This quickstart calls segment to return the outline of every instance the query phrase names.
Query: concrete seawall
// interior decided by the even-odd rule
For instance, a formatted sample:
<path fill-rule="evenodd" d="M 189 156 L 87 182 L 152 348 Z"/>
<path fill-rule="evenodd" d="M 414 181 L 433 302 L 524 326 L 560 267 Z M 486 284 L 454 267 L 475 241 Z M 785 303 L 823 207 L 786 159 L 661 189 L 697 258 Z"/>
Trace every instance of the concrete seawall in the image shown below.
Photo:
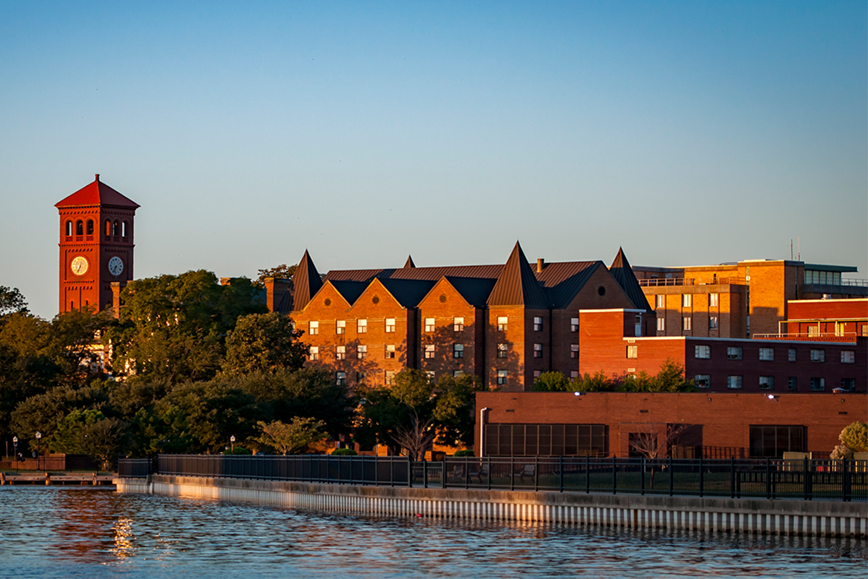
<path fill-rule="evenodd" d="M 118 492 L 157 494 L 167 496 L 224 500 L 312 510 L 381 516 L 417 516 L 456 519 L 476 519 L 498 521 L 531 521 L 578 525 L 600 525 L 621 527 L 796 535 L 868 537 L 868 504 L 850 502 L 714 498 L 510 491 L 501 491 L 357 486 L 261 480 L 154 475 L 146 479 L 115 479 Z"/>

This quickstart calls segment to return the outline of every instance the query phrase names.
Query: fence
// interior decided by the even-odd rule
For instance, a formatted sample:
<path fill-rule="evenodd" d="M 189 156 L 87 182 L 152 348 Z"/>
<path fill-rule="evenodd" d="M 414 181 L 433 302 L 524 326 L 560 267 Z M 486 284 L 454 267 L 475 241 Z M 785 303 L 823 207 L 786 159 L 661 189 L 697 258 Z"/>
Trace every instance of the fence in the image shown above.
<path fill-rule="evenodd" d="M 699 459 L 584 458 L 566 457 L 520 457 L 502 458 L 450 457 L 441 462 L 411 461 L 405 457 L 330 456 L 326 455 L 286 456 L 159 455 L 152 463 L 150 459 L 120 459 L 119 472 L 120 477 L 144 477 L 150 474 L 258 479 L 359 485 L 572 492 L 655 495 L 685 495 L 740 498 L 745 497 L 815 499 L 868 501 L 868 461 L 863 460 Z"/>

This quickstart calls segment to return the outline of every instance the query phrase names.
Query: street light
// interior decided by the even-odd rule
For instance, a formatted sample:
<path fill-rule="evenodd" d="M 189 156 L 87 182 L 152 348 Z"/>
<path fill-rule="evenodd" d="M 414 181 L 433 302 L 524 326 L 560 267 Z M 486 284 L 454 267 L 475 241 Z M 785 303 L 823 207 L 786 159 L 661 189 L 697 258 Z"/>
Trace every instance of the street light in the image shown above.
<path fill-rule="evenodd" d="M 40 440 L 42 436 L 41 432 L 37 431 L 35 434 L 35 437 L 37 442 L 36 446 L 37 446 L 36 450 L 37 454 L 37 470 L 41 470 L 41 463 L 40 459 L 39 450 Z"/>
<path fill-rule="evenodd" d="M 13 443 L 15 456 L 14 455 L 16 466 L 16 472 L 18 472 L 19 466 L 17 448 L 18 441 L 18 437 L 14 435 L 13 439 Z"/>
<path fill-rule="evenodd" d="M 234 455 L 234 443 L 236 440 L 236 438 L 233 434 L 230 438 L 231 448 L 230 454 Z"/>

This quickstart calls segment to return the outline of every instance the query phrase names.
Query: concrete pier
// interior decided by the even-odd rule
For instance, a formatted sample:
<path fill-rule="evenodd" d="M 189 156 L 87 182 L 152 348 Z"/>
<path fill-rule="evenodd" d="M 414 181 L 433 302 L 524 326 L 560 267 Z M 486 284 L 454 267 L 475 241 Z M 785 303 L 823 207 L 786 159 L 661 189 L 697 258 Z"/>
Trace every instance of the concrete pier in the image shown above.
<path fill-rule="evenodd" d="M 378 516 L 410 517 L 419 515 L 432 518 L 546 522 L 575 525 L 597 525 L 618 527 L 789 535 L 868 537 L 868 504 L 850 502 L 683 497 L 514 491 L 503 491 L 357 486 L 242 479 L 154 475 L 145 479 L 114 479 L 118 492 L 143 493 L 182 497 L 223 500 L 301 509 Z"/>

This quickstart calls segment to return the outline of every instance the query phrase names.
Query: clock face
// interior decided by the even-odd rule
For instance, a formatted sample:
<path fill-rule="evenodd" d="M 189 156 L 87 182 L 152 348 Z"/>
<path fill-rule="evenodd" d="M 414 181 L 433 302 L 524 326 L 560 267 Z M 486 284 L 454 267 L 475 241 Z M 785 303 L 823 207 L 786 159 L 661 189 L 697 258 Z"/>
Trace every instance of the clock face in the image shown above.
<path fill-rule="evenodd" d="M 89 267 L 89 264 L 86 258 L 82 256 L 77 256 L 72 260 L 71 265 L 71 269 L 73 273 L 78 276 L 84 275 L 87 271 Z"/>
<path fill-rule="evenodd" d="M 124 266 L 122 259 L 120 257 L 114 256 L 109 260 L 108 265 L 108 269 L 111 274 L 117 277 L 123 272 Z"/>

